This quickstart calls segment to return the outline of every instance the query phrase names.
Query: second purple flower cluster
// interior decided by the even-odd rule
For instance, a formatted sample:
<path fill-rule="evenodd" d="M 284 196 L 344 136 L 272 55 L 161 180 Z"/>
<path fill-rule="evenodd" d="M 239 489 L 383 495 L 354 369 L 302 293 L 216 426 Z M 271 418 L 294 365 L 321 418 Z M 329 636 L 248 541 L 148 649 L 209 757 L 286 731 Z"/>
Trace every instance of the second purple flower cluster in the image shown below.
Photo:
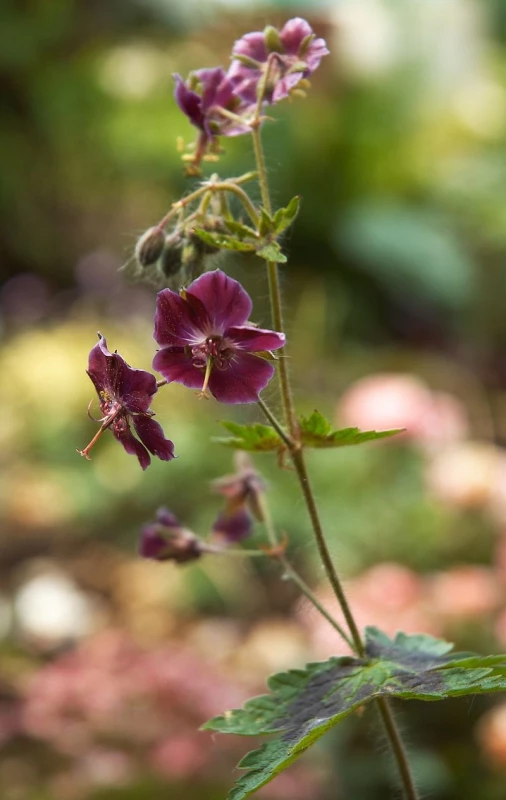
<path fill-rule="evenodd" d="M 232 53 L 232 64 L 227 72 L 221 67 L 193 71 L 186 81 L 176 74 L 175 98 L 180 108 L 190 121 L 200 132 L 193 161 L 198 164 L 207 150 L 215 141 L 217 136 L 234 136 L 250 132 L 258 109 L 265 104 L 274 104 L 287 97 L 303 79 L 307 79 L 319 66 L 322 58 L 329 53 L 324 40 L 316 37 L 307 21 L 298 17 L 288 21 L 280 31 L 269 25 L 264 31 L 248 33 L 235 42 Z"/>

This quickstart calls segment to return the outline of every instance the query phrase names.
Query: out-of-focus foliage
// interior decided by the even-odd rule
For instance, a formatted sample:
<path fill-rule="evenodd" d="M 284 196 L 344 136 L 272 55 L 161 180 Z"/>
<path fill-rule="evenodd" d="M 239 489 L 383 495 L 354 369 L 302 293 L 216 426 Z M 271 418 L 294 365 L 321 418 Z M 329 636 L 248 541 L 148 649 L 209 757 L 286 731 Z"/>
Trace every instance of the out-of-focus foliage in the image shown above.
<path fill-rule="evenodd" d="M 168 465 L 155 461 L 145 474 L 106 432 L 87 463 L 76 454 L 97 431 L 85 411 L 95 392 L 84 371 L 98 329 L 132 366 L 150 369 L 155 288 L 126 282 L 120 267 L 130 259 L 137 235 L 158 221 L 191 184 L 183 176 L 176 138 L 192 141 L 193 132 L 172 101 L 172 73 L 226 62 L 235 37 L 292 15 L 295 5 L 250 11 L 248 4 L 61 0 L 6 4 L 0 10 L 0 78 L 4 97 L 0 113 L 0 377 L 0 630 L 2 663 L 0 682 L 1 797 L 52 800 L 223 797 L 241 746 L 207 739 L 195 729 L 208 717 L 262 688 L 266 674 L 343 652 L 330 627 L 310 611 L 271 559 L 205 558 L 186 569 L 136 559 L 139 528 L 164 503 L 197 534 L 207 534 L 221 506 L 207 483 L 230 470 L 230 449 L 210 443 L 231 411 L 173 385 L 160 390 L 153 406 L 179 457 Z M 338 428 L 408 429 L 399 439 L 307 454 L 324 526 L 361 624 L 453 637 L 461 648 L 495 652 L 506 645 L 505 345 L 506 155 L 506 11 L 501 0 L 441 0 L 408 4 L 386 0 L 342 0 L 336 4 L 296 5 L 332 49 L 306 99 L 280 106 L 264 131 L 275 208 L 301 194 L 300 214 L 285 235 L 283 277 L 291 365 L 300 413 L 308 418 L 316 407 Z M 503 707 L 477 702 L 409 710 L 404 721 L 422 791 L 440 800 L 499 800 L 503 795 L 506 748 Z M 264 797 L 352 797 L 361 800 L 386 797 L 389 778 L 360 726 L 351 718 L 293 778 L 287 773 L 265 790 Z M 306 517 L 289 470 L 279 470 L 275 453 L 254 454 L 269 483 L 271 510 L 279 531 L 288 533 L 288 555 L 330 608 L 333 602 L 325 587 Z M 270 325 L 262 262 L 231 253 L 225 267 L 242 278 L 255 300 L 255 323 Z M 217 168 L 223 177 L 252 169 L 251 143 L 241 138 L 230 142 Z M 236 423 L 266 423 L 253 408 L 231 413 Z M 265 543 L 260 525 L 251 546 Z"/>

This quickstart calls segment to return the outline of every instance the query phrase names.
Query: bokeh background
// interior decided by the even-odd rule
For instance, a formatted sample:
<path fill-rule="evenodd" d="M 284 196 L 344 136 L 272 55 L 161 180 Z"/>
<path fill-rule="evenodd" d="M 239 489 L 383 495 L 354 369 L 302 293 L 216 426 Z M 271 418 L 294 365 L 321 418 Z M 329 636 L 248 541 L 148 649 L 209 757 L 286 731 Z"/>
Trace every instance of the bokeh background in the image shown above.
<path fill-rule="evenodd" d="M 231 452 L 209 444 L 224 416 L 255 421 L 255 411 L 199 402 L 177 386 L 161 392 L 154 406 L 180 457 L 170 464 L 155 462 L 146 473 L 107 435 L 87 462 L 75 453 L 95 432 L 85 412 L 93 392 L 84 370 L 98 329 L 134 366 L 151 367 L 154 288 L 126 282 L 120 269 L 130 258 L 136 238 L 189 189 L 175 141 L 194 135 L 172 99 L 172 73 L 227 62 L 232 43 L 241 34 L 303 14 L 332 50 L 316 74 L 308 99 L 280 105 L 264 133 L 275 204 L 303 196 L 300 217 L 285 243 L 289 261 L 283 273 L 293 378 L 301 411 L 321 410 L 338 424 L 380 428 L 406 426 L 407 434 L 395 441 L 311 455 L 310 465 L 329 541 L 361 624 L 452 637 L 460 648 L 496 653 L 506 648 L 506 107 L 506 5 L 500 0 L 338 0 L 331 3 L 272 3 L 157 0 L 24 0 L 0 9 L 0 79 L 3 91 L 0 140 L 0 465 L 0 793 L 4 800 L 114 800 L 224 798 L 236 762 L 255 743 L 197 732 L 204 719 L 261 691 L 268 673 L 343 651 L 331 628 L 313 614 L 272 562 L 207 559 L 184 568 L 139 560 L 136 554 L 140 528 L 163 503 L 196 532 L 207 534 L 220 505 L 208 482 L 231 470 Z M 482 698 L 449 703 L 405 705 L 398 711 L 423 795 L 441 800 L 504 800 L 506 789 L 506 702 Z M 381 800 L 389 795 L 390 769 L 372 710 L 348 720 L 295 766 L 261 791 L 265 798 Z M 332 606 L 292 475 L 264 454 L 256 463 L 268 480 L 275 523 L 289 534 L 291 559 L 325 602 Z M 269 322 L 266 284 L 261 264 L 237 258 L 225 265 L 254 294 L 256 320 Z M 253 166 L 249 140 L 230 140 L 218 168 L 225 177 Z"/>

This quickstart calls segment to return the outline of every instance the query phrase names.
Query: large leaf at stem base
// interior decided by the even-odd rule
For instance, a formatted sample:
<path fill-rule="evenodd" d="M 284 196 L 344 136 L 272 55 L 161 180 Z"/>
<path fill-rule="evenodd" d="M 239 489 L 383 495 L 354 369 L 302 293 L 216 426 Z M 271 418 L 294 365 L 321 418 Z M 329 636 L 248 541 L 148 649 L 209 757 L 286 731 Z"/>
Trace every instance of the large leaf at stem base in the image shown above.
<path fill-rule="evenodd" d="M 248 754 L 239 764 L 239 768 L 247 771 L 238 781 L 229 794 L 228 800 L 243 800 L 280 773 L 327 731 L 359 707 L 381 697 L 434 701 L 464 695 L 506 691 L 506 656 L 482 657 L 467 653 L 451 653 L 453 645 L 426 635 L 411 636 L 400 633 L 393 640 L 377 629 L 366 628 L 366 658 L 336 657 L 320 663 L 309 664 L 304 668 L 272 676 L 267 683 L 272 693 L 248 701 L 243 708 L 231 711 L 210 720 L 203 727 L 209 730 L 245 735 L 276 734 L 274 738 Z"/>

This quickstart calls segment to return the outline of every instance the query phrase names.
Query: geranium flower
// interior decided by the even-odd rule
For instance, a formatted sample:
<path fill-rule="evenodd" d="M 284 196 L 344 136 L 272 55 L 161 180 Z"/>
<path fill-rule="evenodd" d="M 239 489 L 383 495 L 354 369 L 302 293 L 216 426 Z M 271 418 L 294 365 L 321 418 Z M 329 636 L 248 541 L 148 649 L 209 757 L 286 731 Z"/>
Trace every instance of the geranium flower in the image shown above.
<path fill-rule="evenodd" d="M 209 144 L 218 136 L 234 136 L 250 132 L 251 128 L 247 121 L 240 119 L 254 110 L 253 106 L 236 92 L 234 83 L 227 75 L 222 67 L 203 69 L 191 73 L 186 83 L 178 74 L 173 75 L 176 81 L 175 98 L 180 108 L 194 126 L 201 131 L 196 150 L 195 161 L 199 163 Z"/>
<path fill-rule="evenodd" d="M 165 508 L 160 508 L 157 513 L 155 522 L 142 528 L 139 552 L 142 557 L 161 561 L 172 560 L 178 563 L 183 563 L 200 558 L 203 551 L 202 544 L 196 535 L 191 531 L 182 527 L 179 521 L 174 514 Z"/>
<path fill-rule="evenodd" d="M 177 382 L 206 394 L 207 388 L 218 401 L 231 404 L 256 402 L 274 373 L 274 367 L 267 359 L 271 351 L 283 347 L 285 340 L 284 334 L 262 329 L 246 324 L 252 309 L 252 300 L 239 282 L 217 270 L 202 275 L 179 294 L 169 289 L 162 290 L 157 297 L 154 338 L 161 347 L 153 361 L 153 368 L 162 374 L 168 382 Z"/>
<path fill-rule="evenodd" d="M 151 462 L 149 452 L 166 462 L 174 457 L 174 446 L 171 440 L 165 439 L 161 426 L 152 419 L 153 413 L 149 409 L 152 399 L 158 388 L 155 376 L 146 371 L 130 367 L 118 353 L 110 353 L 107 347 L 105 338 L 99 334 L 100 338 L 89 354 L 88 374 L 96 389 L 103 417 L 99 420 L 102 424 L 100 429 L 86 448 L 77 452 L 89 459 L 89 452 L 102 433 L 109 428 L 128 453 L 137 456 L 142 469 L 146 469 Z M 132 423 L 139 439 L 135 438 L 131 430 L 130 423 Z"/>
<path fill-rule="evenodd" d="M 261 505 L 261 495 L 266 491 L 266 486 L 261 476 L 256 470 L 253 463 L 248 455 L 242 452 L 236 452 L 235 459 L 236 472 L 222 477 L 212 481 L 211 488 L 226 499 L 225 508 L 219 515 L 213 526 L 213 532 L 223 538 L 228 542 L 236 542 L 245 538 L 250 534 L 254 518 L 261 521 L 263 517 Z"/>
<path fill-rule="evenodd" d="M 236 86 L 236 91 L 246 101 L 254 104 L 257 100 L 258 86 L 267 70 L 268 74 L 263 101 L 273 104 L 288 96 L 302 79 L 307 79 L 319 66 L 322 58 L 329 53 L 324 39 L 316 37 L 307 21 L 298 17 L 288 21 L 279 32 L 270 25 L 263 31 L 248 33 L 235 42 L 232 54 L 233 62 L 227 74 Z"/>

